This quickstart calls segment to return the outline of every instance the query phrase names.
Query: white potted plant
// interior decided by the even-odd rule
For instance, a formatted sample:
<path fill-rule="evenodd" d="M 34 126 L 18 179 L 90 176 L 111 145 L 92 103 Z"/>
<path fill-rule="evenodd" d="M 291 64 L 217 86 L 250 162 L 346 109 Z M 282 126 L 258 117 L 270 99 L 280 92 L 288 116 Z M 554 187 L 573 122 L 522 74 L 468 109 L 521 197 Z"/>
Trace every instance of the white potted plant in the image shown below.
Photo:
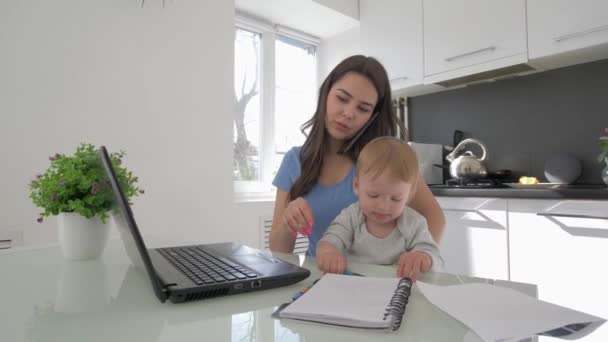
<path fill-rule="evenodd" d="M 606 164 L 602 171 L 602 172 L 601 176 L 604 183 L 608 186 L 608 132 L 608 128 L 604 128 L 604 132 L 606 135 L 599 137 L 600 154 L 598 157 L 598 161 L 601 162 L 603 161 Z"/>
<path fill-rule="evenodd" d="M 47 217 L 53 215 L 58 216 L 59 240 L 63 254 L 67 259 L 76 260 L 96 259 L 100 256 L 108 240 L 110 225 L 110 212 L 112 208 L 113 198 L 112 190 L 106 176 L 97 151 L 94 145 L 87 143 L 81 143 L 72 156 L 57 153 L 49 158 L 50 166 L 42 173 L 37 175 L 30 183 L 30 197 L 35 205 L 43 210 L 37 220 L 40 224 Z M 125 155 L 124 151 L 112 153 L 111 159 L 121 186 L 129 202 L 144 191 L 137 186 L 138 178 L 122 165 L 122 159 Z"/>

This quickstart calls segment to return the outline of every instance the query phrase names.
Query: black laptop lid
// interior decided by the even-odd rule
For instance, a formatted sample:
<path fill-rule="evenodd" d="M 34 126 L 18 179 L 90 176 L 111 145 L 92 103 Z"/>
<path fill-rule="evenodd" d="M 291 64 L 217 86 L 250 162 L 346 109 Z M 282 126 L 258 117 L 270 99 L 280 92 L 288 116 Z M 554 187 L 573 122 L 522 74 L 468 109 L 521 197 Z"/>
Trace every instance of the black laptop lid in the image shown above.
<path fill-rule="evenodd" d="M 132 262 L 138 267 L 144 270 L 150 279 L 155 293 L 161 302 L 164 302 L 168 296 L 162 289 L 162 285 L 152 265 L 151 260 L 144 242 L 142 238 L 127 200 L 122 190 L 111 161 L 110 155 L 105 146 L 101 146 L 99 153 L 105 171 L 112 188 L 114 197 L 113 212 L 115 223 L 121 235 L 127 253 Z"/>

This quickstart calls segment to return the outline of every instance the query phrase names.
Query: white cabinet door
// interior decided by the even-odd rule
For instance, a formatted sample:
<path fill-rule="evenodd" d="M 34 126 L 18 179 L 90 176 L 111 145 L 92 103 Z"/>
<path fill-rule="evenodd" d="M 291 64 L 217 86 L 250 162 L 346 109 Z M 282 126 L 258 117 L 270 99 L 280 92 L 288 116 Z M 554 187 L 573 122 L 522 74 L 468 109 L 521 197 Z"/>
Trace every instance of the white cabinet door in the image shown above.
<path fill-rule="evenodd" d="M 507 201 L 503 199 L 479 198 L 437 197 L 439 202 L 444 211 L 446 218 L 446 228 L 440 244 L 441 253 L 445 263 L 445 272 L 481 277 L 509 280 L 507 232 Z"/>
<path fill-rule="evenodd" d="M 608 43 L 608 0 L 585 0 L 581 1 L 563 0 L 527 0 L 529 55 L 530 59 L 537 58 Z"/>
<path fill-rule="evenodd" d="M 606 292 L 608 288 L 608 220 L 594 217 L 608 217 L 608 201 L 567 201 L 545 200 L 525 200 L 509 200 L 509 231 L 511 280 L 537 284 L 539 299 L 602 317 L 608 319 L 608 296 Z M 608 341 L 608 325 L 604 325 L 587 337 L 583 341 Z"/>
<path fill-rule="evenodd" d="M 447 78 L 440 76 L 432 76 L 453 70 L 460 70 L 450 75 L 458 77 L 520 63 L 527 61 L 526 11 L 525 0 L 462 0 L 456 1 L 434 0 L 424 0 L 423 4 L 424 68 L 425 83 L 440 81 Z"/>
<path fill-rule="evenodd" d="M 14 229 L 8 230 L 3 229 L 0 226 L 0 250 L 4 249 L 15 248 L 13 247 L 23 246 L 23 232 L 19 230 Z"/>
<path fill-rule="evenodd" d="M 366 54 L 376 58 L 384 65 L 391 81 L 391 86 L 393 90 L 399 89 L 407 86 L 421 84 L 423 63 L 422 58 L 422 0 L 384 0 L 380 3 L 376 0 L 360 0 L 360 28 L 362 49 Z"/>

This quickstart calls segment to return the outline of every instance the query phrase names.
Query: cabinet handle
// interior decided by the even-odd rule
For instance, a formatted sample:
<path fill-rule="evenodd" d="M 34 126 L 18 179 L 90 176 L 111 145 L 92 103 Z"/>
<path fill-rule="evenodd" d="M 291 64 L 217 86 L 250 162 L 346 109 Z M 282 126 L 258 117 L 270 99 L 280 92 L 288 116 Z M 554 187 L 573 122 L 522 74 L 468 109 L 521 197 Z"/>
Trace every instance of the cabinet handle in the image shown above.
<path fill-rule="evenodd" d="M 397 77 L 389 80 L 389 82 L 399 81 L 402 80 L 404 81 L 408 79 L 408 77 L 406 76 L 402 76 L 404 77 Z"/>
<path fill-rule="evenodd" d="M 475 227 L 476 228 L 483 228 L 499 230 L 506 230 L 506 227 L 502 226 L 502 225 L 486 215 L 479 210 L 475 209 L 442 209 L 445 211 L 457 212 L 462 213 L 473 213 L 478 215 L 484 219 L 488 223 L 487 225 L 482 227 L 483 226 Z"/>
<path fill-rule="evenodd" d="M 571 227 L 567 226 L 555 218 L 558 217 L 578 218 L 597 219 L 608 219 L 608 217 L 603 217 L 587 215 L 569 214 L 536 213 L 538 216 L 542 216 L 555 224 L 567 233 L 573 236 L 578 236 L 594 238 L 603 238 L 608 239 L 608 230 L 600 228 L 575 227 Z"/>
<path fill-rule="evenodd" d="M 555 217 L 562 217 L 577 218 L 598 219 L 608 219 L 608 217 L 596 216 L 589 215 L 571 214 L 550 213 L 537 213 L 538 216 Z"/>
<path fill-rule="evenodd" d="M 491 46 L 489 47 L 488 47 L 469 52 L 461 54 L 446 58 L 445 59 L 446 62 L 450 62 L 460 58 L 466 57 L 483 52 L 488 51 L 492 51 L 496 50 L 496 46 Z"/>
<path fill-rule="evenodd" d="M 571 33 L 556 37 L 554 39 L 555 42 L 559 42 L 587 35 L 593 33 L 601 31 L 606 30 L 608 29 L 608 25 L 604 26 L 602 26 L 593 28 L 583 31 Z"/>
<path fill-rule="evenodd" d="M 11 247 L 11 241 L 13 240 L 0 240 L 0 250 L 5 249 L 10 249 Z"/>

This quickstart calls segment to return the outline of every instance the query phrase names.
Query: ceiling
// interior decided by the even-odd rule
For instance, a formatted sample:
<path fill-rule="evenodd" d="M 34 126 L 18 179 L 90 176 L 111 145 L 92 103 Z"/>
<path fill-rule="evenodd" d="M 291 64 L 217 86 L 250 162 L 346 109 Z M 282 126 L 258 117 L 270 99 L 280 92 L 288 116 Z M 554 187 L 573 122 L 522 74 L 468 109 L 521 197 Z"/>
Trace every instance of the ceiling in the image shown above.
<path fill-rule="evenodd" d="M 235 0 L 235 8 L 240 11 L 268 21 L 273 24 L 277 24 L 291 28 L 317 37 L 322 39 L 326 39 L 356 27 L 359 25 L 359 21 L 349 15 L 340 12 L 324 5 L 320 4 L 318 0 Z M 358 1 L 352 3 L 355 7 L 358 14 Z M 323 1 L 328 3 L 331 1 Z"/>

